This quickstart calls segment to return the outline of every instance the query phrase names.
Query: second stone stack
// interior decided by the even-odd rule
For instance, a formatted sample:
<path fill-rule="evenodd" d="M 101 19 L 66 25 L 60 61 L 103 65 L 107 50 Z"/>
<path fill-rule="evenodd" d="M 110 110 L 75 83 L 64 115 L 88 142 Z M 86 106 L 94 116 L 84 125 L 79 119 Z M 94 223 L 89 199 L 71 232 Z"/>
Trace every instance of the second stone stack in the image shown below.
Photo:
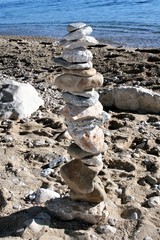
<path fill-rule="evenodd" d="M 55 79 L 55 83 L 58 88 L 65 90 L 63 93 L 63 98 L 67 105 L 63 108 L 62 113 L 64 115 L 66 123 L 68 127 L 68 131 L 74 141 L 68 148 L 68 152 L 72 159 L 72 160 L 61 167 L 61 175 L 68 185 L 70 189 L 70 197 L 75 200 L 80 200 L 97 203 L 98 203 L 106 199 L 106 194 L 102 183 L 97 174 L 103 169 L 102 154 L 101 154 L 104 150 L 104 135 L 101 126 L 108 118 L 108 114 L 103 111 L 103 107 L 99 101 L 99 95 L 94 89 L 103 85 L 103 76 L 94 69 L 92 64 L 93 54 L 86 48 L 95 45 L 99 42 L 93 37 L 89 35 L 92 33 L 92 28 L 84 23 L 72 23 L 67 26 L 68 34 L 60 42 L 64 50 L 60 57 L 56 57 L 54 60 L 57 65 L 62 67 L 63 73 Z"/>

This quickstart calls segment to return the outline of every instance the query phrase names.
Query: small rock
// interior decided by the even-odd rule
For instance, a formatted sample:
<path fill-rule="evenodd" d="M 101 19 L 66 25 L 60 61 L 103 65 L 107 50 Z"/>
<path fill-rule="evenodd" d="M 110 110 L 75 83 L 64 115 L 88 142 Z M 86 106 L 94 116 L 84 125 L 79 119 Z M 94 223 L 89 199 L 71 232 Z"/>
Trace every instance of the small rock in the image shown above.
<path fill-rule="evenodd" d="M 54 170 L 50 168 L 46 168 L 46 169 L 41 170 L 40 174 L 42 177 L 46 177 L 50 175 L 54 172 Z"/>
<path fill-rule="evenodd" d="M 116 224 L 116 220 L 112 218 L 110 218 L 109 217 L 108 222 L 110 226 L 115 226 Z"/>
<path fill-rule="evenodd" d="M 60 195 L 56 192 L 49 189 L 39 188 L 36 192 L 36 196 L 35 201 L 38 203 L 45 203 L 47 201 L 51 199 L 60 198 Z"/>
<path fill-rule="evenodd" d="M 117 230 L 116 228 L 109 225 L 103 225 L 99 226 L 97 230 L 101 233 L 102 233 L 105 234 L 103 233 L 108 234 L 115 234 Z"/>
<path fill-rule="evenodd" d="M 136 220 L 138 220 L 138 216 L 137 212 L 133 212 L 131 216 L 131 219 Z"/>
<path fill-rule="evenodd" d="M 66 161 L 65 157 L 61 156 L 59 157 L 58 157 L 54 159 L 49 162 L 49 168 L 51 168 L 51 169 L 56 167 L 62 164 Z"/>
<path fill-rule="evenodd" d="M 151 207 L 159 207 L 160 205 L 160 196 L 154 196 L 156 197 L 152 197 L 148 199 L 148 205 Z"/>
<path fill-rule="evenodd" d="M 2 139 L 2 141 L 7 142 L 12 142 L 13 141 L 13 137 L 10 135 L 5 135 Z"/>

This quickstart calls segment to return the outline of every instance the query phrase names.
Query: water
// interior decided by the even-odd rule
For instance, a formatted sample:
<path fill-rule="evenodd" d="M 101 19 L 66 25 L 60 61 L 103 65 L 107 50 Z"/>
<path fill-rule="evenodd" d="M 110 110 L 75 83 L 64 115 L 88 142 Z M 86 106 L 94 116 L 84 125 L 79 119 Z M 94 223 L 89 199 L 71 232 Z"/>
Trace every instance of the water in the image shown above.
<path fill-rule="evenodd" d="M 45 36 L 54 37 L 61 37 L 68 32 L 66 32 L 66 25 L 71 22 L 83 21 L 92 26 L 94 30 L 92 35 L 109 43 L 113 43 L 119 45 L 138 47 L 160 47 L 160 0 L 105 0 L 107 1 L 89 0 L 70 1 L 62 0 L 0 0 L 0 34 L 11 35 Z"/>

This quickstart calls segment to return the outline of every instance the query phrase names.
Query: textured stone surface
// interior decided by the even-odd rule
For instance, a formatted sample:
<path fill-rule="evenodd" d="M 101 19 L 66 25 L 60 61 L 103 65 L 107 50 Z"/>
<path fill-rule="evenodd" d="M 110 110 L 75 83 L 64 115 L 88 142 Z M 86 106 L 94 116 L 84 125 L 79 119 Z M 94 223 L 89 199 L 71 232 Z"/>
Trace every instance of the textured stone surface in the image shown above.
<path fill-rule="evenodd" d="M 94 180 L 94 190 L 92 192 L 88 193 L 81 193 L 75 192 L 71 190 L 70 193 L 70 197 L 74 200 L 79 200 L 95 203 L 99 203 L 105 200 L 106 198 L 106 193 L 104 189 L 103 185 L 101 181 L 97 176 Z"/>
<path fill-rule="evenodd" d="M 95 128 L 87 130 L 79 131 L 75 131 L 77 130 L 71 131 L 73 130 L 68 128 L 69 133 L 75 142 L 79 147 L 85 151 L 90 152 L 93 154 L 97 154 L 103 151 L 104 139 L 104 137 L 103 130 L 97 126 Z"/>
<path fill-rule="evenodd" d="M 73 49 L 81 47 L 85 47 L 92 46 L 98 44 L 98 42 L 94 37 L 90 36 L 85 36 L 77 41 L 67 41 L 63 43 L 63 47 L 67 49 Z"/>
<path fill-rule="evenodd" d="M 84 27 L 75 31 L 68 33 L 70 34 L 65 35 L 63 39 L 71 41 L 69 40 L 77 40 L 83 37 L 91 34 L 92 32 L 92 28 L 89 26 L 85 26 L 87 27 Z"/>
<path fill-rule="evenodd" d="M 62 66 L 63 68 L 70 69 L 89 69 L 93 67 L 93 63 L 92 62 L 82 63 L 70 63 L 66 61 L 62 58 L 61 57 L 58 57 L 54 58 L 54 61 L 57 66 Z"/>
<path fill-rule="evenodd" d="M 7 79 L 4 80 L 0 79 L 0 116 L 4 119 L 10 118 L 15 120 L 18 119 L 26 118 L 30 117 L 32 113 L 36 111 L 40 106 L 44 104 L 44 102 L 38 95 L 38 93 L 35 88 L 28 83 L 20 83 L 13 80 Z"/>
<path fill-rule="evenodd" d="M 151 207 L 158 207 L 159 209 L 160 205 L 160 196 L 155 196 L 148 199 L 148 205 Z"/>
<path fill-rule="evenodd" d="M 71 74 L 79 76 L 90 77 L 96 74 L 96 69 L 92 68 L 88 69 L 84 70 L 86 69 L 82 70 L 77 70 L 65 69 L 66 68 L 62 69 L 64 73 Z"/>
<path fill-rule="evenodd" d="M 149 112 L 156 113 L 160 113 L 160 94 L 156 93 L 151 90 L 146 89 L 142 87 L 121 86 L 113 89 L 106 89 L 102 92 L 100 96 L 100 100 L 102 103 L 104 107 L 108 107 L 113 106 L 119 109 L 125 110 L 138 111 Z"/>
<path fill-rule="evenodd" d="M 64 92 L 62 96 L 64 97 L 62 98 L 66 101 L 65 102 L 78 106 L 85 106 L 87 107 L 95 105 L 98 101 L 99 98 L 99 94 L 95 91 L 93 96 L 89 98 L 85 98 L 85 97 L 78 96 L 71 94 L 68 92 Z"/>
<path fill-rule="evenodd" d="M 104 201 L 98 204 L 93 204 L 85 202 L 79 202 L 77 205 L 77 202 L 71 199 L 66 197 L 67 198 L 56 199 L 47 204 L 47 208 L 52 215 L 61 219 L 62 220 L 68 220 L 79 219 L 93 224 L 98 223 L 100 223 L 106 221 L 108 216 L 107 205 Z"/>
<path fill-rule="evenodd" d="M 36 196 L 35 201 L 38 203 L 43 203 L 51 199 L 58 198 L 61 196 L 56 192 L 50 189 L 40 188 L 36 191 Z"/>
<path fill-rule="evenodd" d="M 63 51 L 63 53 L 61 55 L 62 58 L 68 62 L 75 63 L 83 63 L 92 61 L 93 57 L 92 53 L 91 52 L 91 51 L 84 49 L 86 48 L 80 47 L 82 48 L 79 48 L 68 50 Z"/>
<path fill-rule="evenodd" d="M 93 191 L 94 189 L 93 179 L 94 179 L 97 174 L 97 172 L 89 168 L 83 163 L 78 159 L 77 159 L 69 162 L 62 166 L 60 172 L 63 178 L 66 182 L 70 189 L 71 189 L 76 192 L 83 193 L 88 193 Z"/>
<path fill-rule="evenodd" d="M 95 91 L 93 87 L 91 90 L 81 92 L 75 91 L 77 92 L 72 91 L 69 91 L 71 94 L 84 97 L 89 98 L 93 96 Z"/>
<path fill-rule="evenodd" d="M 82 22 L 78 22 L 76 23 L 70 23 L 67 27 L 67 31 L 70 32 L 80 29 L 86 26 L 86 24 Z"/>
<path fill-rule="evenodd" d="M 73 121 L 82 119 L 81 120 L 89 118 L 100 118 L 103 111 L 103 107 L 99 101 L 97 101 L 97 103 L 95 105 L 87 107 L 85 106 L 76 106 L 72 104 L 69 104 L 69 103 L 63 108 L 62 113 L 67 120 Z"/>
<path fill-rule="evenodd" d="M 97 73 L 91 77 L 75 76 L 77 75 L 68 74 L 64 74 L 60 75 L 55 79 L 55 83 L 58 88 L 63 89 L 70 92 L 81 92 L 92 89 L 93 88 L 97 88 L 101 86 L 102 86 L 103 82 L 103 76 L 99 73 Z"/>

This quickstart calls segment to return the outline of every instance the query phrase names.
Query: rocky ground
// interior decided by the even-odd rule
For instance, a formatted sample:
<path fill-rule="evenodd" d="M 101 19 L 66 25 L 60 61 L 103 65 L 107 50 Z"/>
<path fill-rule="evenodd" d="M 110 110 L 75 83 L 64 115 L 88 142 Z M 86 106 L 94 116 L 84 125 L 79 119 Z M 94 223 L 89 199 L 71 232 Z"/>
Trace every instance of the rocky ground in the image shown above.
<path fill-rule="evenodd" d="M 52 188 L 62 196 L 68 193 L 68 188 L 59 173 L 60 166 L 55 167 L 50 175 L 43 177 L 40 173 L 55 156 L 63 156 L 68 160 L 67 148 L 72 141 L 66 130 L 64 120 L 60 113 L 64 103 L 61 97 L 61 93 L 54 84 L 55 76 L 61 72 L 60 68 L 54 65 L 53 58 L 61 52 L 54 39 L 4 36 L 0 36 L 0 73 L 15 78 L 20 82 L 29 82 L 35 87 L 45 102 L 45 106 L 41 108 L 28 119 L 15 121 L 5 120 L 0 120 L 0 209 L 1 213 L 0 222 L 0 236 L 4 239 L 30 239 L 34 240 L 61 239 L 87 239 L 110 239 L 119 240 L 136 239 L 156 240 L 160 239 L 160 118 L 159 114 L 136 112 L 126 112 L 115 109 L 103 109 L 111 114 L 111 120 L 103 126 L 105 137 L 105 141 L 108 145 L 108 150 L 103 154 L 104 166 L 99 175 L 105 187 L 108 197 L 108 207 L 109 213 L 108 222 L 92 225 L 78 220 L 70 221 L 61 221 L 53 216 L 49 227 L 44 227 L 40 232 L 34 232 L 28 228 L 24 228 L 23 222 L 32 218 L 42 211 L 48 213 L 45 204 L 39 204 L 27 197 L 39 188 Z M 104 85 L 100 91 L 106 88 L 124 85 L 145 87 L 160 94 L 160 49 L 127 49 L 120 46 L 107 46 L 100 44 L 90 49 L 94 56 L 93 63 L 95 68 L 104 75 Z"/>

